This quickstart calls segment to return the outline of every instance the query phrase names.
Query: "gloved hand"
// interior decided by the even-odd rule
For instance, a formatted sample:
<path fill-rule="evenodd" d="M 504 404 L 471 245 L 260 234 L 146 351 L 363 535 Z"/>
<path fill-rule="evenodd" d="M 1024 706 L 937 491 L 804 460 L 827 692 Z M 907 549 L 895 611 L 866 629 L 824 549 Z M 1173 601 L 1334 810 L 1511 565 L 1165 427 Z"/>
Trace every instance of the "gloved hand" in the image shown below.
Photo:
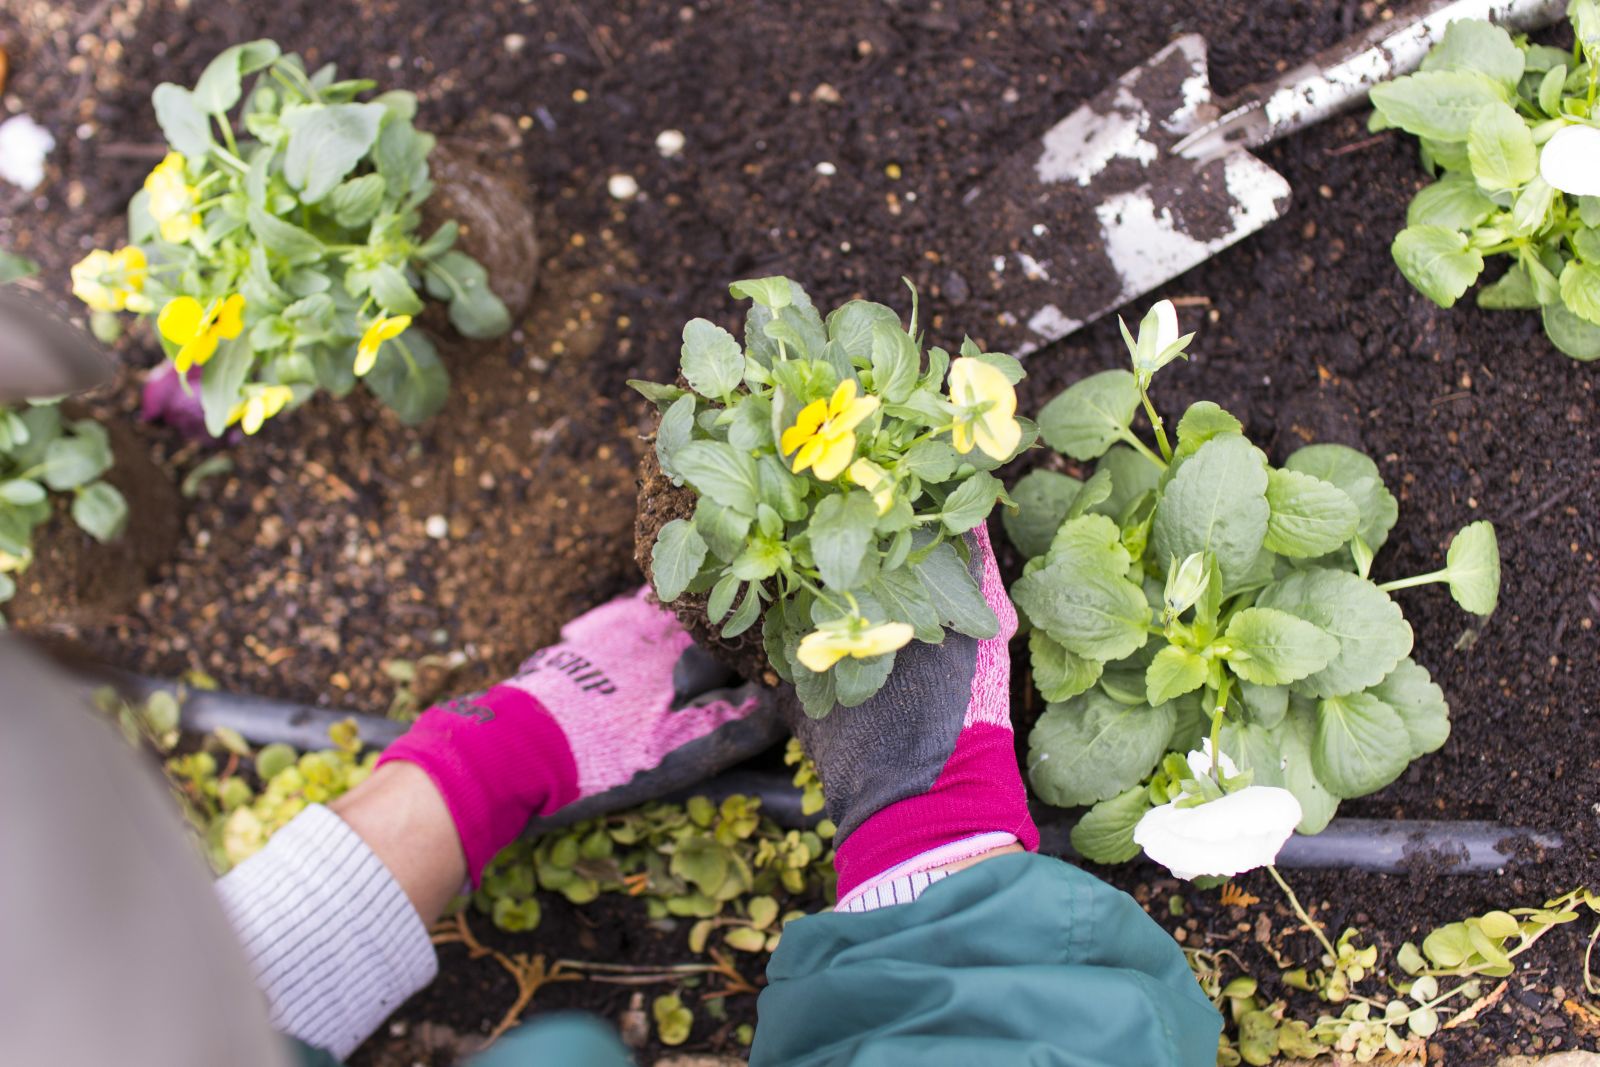
<path fill-rule="evenodd" d="M 985 525 L 967 535 L 971 571 L 1000 624 L 998 635 L 982 641 L 948 631 L 940 646 L 914 642 L 899 650 L 893 673 L 878 694 L 856 708 L 837 708 L 819 720 L 786 703 L 785 714 L 822 780 L 828 817 L 835 822 L 840 907 L 846 910 L 874 884 L 927 871 L 1012 843 L 1036 850 L 1039 836 L 1029 815 L 1010 722 L 1008 642 L 1017 629 L 1017 615 L 1005 593 Z"/>
<path fill-rule="evenodd" d="M 691 784 L 775 743 L 784 728 L 763 687 L 742 685 L 694 644 L 672 613 L 650 602 L 644 589 L 588 612 L 563 628 L 561 642 L 531 655 L 515 677 L 482 692 L 445 702 L 424 712 L 406 735 L 388 748 L 379 764 L 402 759 L 422 767 L 440 791 L 456 825 L 474 885 L 490 859 L 534 820 L 555 815 L 547 826 L 637 804 Z"/>

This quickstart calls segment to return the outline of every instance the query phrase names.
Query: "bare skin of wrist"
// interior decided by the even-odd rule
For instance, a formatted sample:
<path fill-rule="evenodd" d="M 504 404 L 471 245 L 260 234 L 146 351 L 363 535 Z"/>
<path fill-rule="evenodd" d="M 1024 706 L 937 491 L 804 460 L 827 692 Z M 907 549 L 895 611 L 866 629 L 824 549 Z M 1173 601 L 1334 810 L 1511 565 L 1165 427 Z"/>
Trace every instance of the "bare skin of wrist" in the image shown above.
<path fill-rule="evenodd" d="M 1023 852 L 1022 844 L 1014 843 L 932 869 L 950 874 L 972 866 L 983 861 L 1007 854 Z"/>
<path fill-rule="evenodd" d="M 433 924 L 467 879 L 466 863 L 456 827 L 443 798 L 426 773 L 411 762 L 395 761 L 378 768 L 369 778 L 331 804 L 331 809 L 364 840 L 406 894 L 425 926 Z"/>

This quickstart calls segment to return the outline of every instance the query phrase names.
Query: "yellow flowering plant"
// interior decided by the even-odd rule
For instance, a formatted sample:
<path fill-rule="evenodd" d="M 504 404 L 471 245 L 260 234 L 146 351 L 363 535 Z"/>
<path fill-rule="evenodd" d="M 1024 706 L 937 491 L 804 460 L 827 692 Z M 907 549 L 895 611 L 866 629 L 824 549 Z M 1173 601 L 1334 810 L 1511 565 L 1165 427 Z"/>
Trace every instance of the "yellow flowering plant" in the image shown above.
<path fill-rule="evenodd" d="M 151 100 L 170 149 L 129 204 L 129 245 L 116 251 L 94 250 L 72 269 L 73 292 L 93 311 L 97 334 L 115 336 L 120 312 L 151 317 L 183 391 L 197 388 L 207 430 L 215 437 L 234 424 L 248 433 L 322 389 L 341 397 L 361 381 L 410 424 L 436 414 L 448 393 L 449 376 L 432 341 L 411 324 L 428 295 L 448 303 L 450 321 L 465 337 L 486 338 L 506 332 L 511 320 L 479 263 L 454 247 L 459 227 L 452 221 L 423 237 L 420 209 L 432 193 L 428 160 L 436 139 L 413 128 L 417 101 L 411 92 L 385 92 L 366 100 L 373 82 L 339 79 L 332 65 L 309 74 L 298 56 L 284 55 L 273 41 L 258 40 L 225 49 L 190 88 L 162 83 Z"/>
<path fill-rule="evenodd" d="M 686 386 L 630 382 L 662 411 L 654 448 L 663 473 L 698 497 L 693 517 L 666 523 L 654 543 L 651 571 L 657 596 L 668 604 L 687 594 L 705 594 L 708 619 L 730 640 L 762 621 L 764 649 L 774 670 L 794 686 L 810 715 L 858 705 L 884 685 L 900 648 L 914 639 L 939 644 L 947 628 L 982 639 L 997 633 L 997 622 L 969 571 L 963 535 L 984 521 L 997 502 L 1010 502 L 992 471 L 1033 443 L 1033 425 L 1016 417 L 1015 384 L 1024 374 L 1016 358 L 983 351 L 966 339 L 955 357 L 937 346 L 923 352 L 914 291 L 909 327 L 890 307 L 856 299 L 823 318 L 803 288 L 785 277 L 737 281 L 730 292 L 751 300 L 742 340 L 704 318 L 684 327 L 680 369 Z"/>

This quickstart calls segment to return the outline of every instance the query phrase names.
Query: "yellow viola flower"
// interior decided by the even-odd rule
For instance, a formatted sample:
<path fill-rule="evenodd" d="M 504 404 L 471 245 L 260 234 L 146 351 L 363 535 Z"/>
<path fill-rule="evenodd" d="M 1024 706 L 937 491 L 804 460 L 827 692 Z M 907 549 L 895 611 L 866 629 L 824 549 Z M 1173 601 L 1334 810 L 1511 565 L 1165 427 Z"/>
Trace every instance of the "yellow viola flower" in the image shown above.
<path fill-rule="evenodd" d="M 1004 373 L 987 363 L 971 357 L 955 359 L 949 371 L 950 400 L 958 409 L 957 420 L 953 429 L 952 442 L 958 453 L 967 454 L 976 446 L 994 460 L 1008 460 L 1020 444 L 1022 429 L 1015 416 L 1017 401 L 1014 389 Z"/>
<path fill-rule="evenodd" d="M 245 434 L 253 435 L 260 429 L 266 420 L 276 416 L 293 398 L 293 392 L 289 387 L 281 385 L 268 385 L 255 388 L 252 394 L 246 400 L 235 405 L 229 415 L 229 426 L 237 422 Z"/>
<path fill-rule="evenodd" d="M 381 316 L 369 324 L 360 340 L 353 370 L 357 378 L 366 375 L 373 367 L 383 343 L 398 337 L 412 324 L 412 317 L 408 315 L 400 315 L 391 317 Z"/>
<path fill-rule="evenodd" d="M 895 497 L 895 483 L 883 468 L 869 460 L 861 458 L 854 461 L 848 469 L 848 475 L 851 481 L 868 491 L 872 495 L 879 516 L 886 514 L 893 504 Z"/>
<path fill-rule="evenodd" d="M 220 341 L 237 338 L 243 330 L 242 312 L 246 302 L 241 294 L 235 294 L 203 306 L 195 297 L 179 296 L 163 306 L 157 320 L 158 330 L 165 339 L 181 347 L 173 360 L 176 371 L 181 374 L 208 361 L 215 352 Z"/>
<path fill-rule="evenodd" d="M 863 619 L 854 618 L 823 626 L 802 638 L 796 656 L 804 666 L 816 673 L 827 671 L 843 658 L 865 659 L 897 650 L 910 642 L 914 635 L 913 626 L 897 621 L 868 626 Z"/>
<path fill-rule="evenodd" d="M 147 176 L 144 187 L 148 194 L 147 205 L 152 218 L 157 222 L 163 240 L 177 244 L 185 243 L 202 225 L 201 215 L 196 209 L 198 202 L 198 190 L 188 182 L 185 170 L 186 162 L 183 156 L 170 151 L 160 164 Z"/>
<path fill-rule="evenodd" d="M 71 268 L 72 292 L 94 311 L 103 312 L 130 311 L 141 314 L 151 311 L 154 305 L 143 292 L 148 266 L 146 257 L 139 247 L 127 246 L 114 253 L 103 250 L 94 250 Z"/>
<path fill-rule="evenodd" d="M 857 397 L 857 384 L 853 378 L 840 383 L 830 399 L 813 401 L 799 412 L 795 424 L 783 432 L 780 443 L 783 454 L 794 454 L 792 468 L 795 474 L 810 468 L 819 480 L 830 481 L 836 479 L 852 461 L 856 446 L 855 428 L 878 408 L 880 401 L 874 396 Z"/>

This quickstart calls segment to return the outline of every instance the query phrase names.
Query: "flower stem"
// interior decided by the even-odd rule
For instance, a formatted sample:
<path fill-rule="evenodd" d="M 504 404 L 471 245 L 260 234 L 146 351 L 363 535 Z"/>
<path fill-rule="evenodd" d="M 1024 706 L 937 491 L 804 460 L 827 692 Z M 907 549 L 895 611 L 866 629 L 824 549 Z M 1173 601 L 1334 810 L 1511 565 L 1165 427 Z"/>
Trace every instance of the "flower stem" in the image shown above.
<path fill-rule="evenodd" d="M 1166 462 L 1170 464 L 1173 454 L 1173 450 L 1164 429 L 1164 423 L 1154 407 L 1144 385 L 1140 382 L 1139 389 L 1141 402 L 1155 434 L 1157 439 L 1157 443 Z"/>
<path fill-rule="evenodd" d="M 1131 432 L 1125 431 L 1119 438 L 1163 471 L 1168 467 L 1167 462 L 1157 455 Z"/>
<path fill-rule="evenodd" d="M 1337 959 L 1339 954 L 1337 950 L 1326 936 L 1319 925 L 1313 921 L 1301 904 L 1293 890 L 1273 865 L 1268 864 L 1266 868 L 1285 894 L 1292 909 L 1307 929 L 1314 934 L 1330 957 Z"/>

